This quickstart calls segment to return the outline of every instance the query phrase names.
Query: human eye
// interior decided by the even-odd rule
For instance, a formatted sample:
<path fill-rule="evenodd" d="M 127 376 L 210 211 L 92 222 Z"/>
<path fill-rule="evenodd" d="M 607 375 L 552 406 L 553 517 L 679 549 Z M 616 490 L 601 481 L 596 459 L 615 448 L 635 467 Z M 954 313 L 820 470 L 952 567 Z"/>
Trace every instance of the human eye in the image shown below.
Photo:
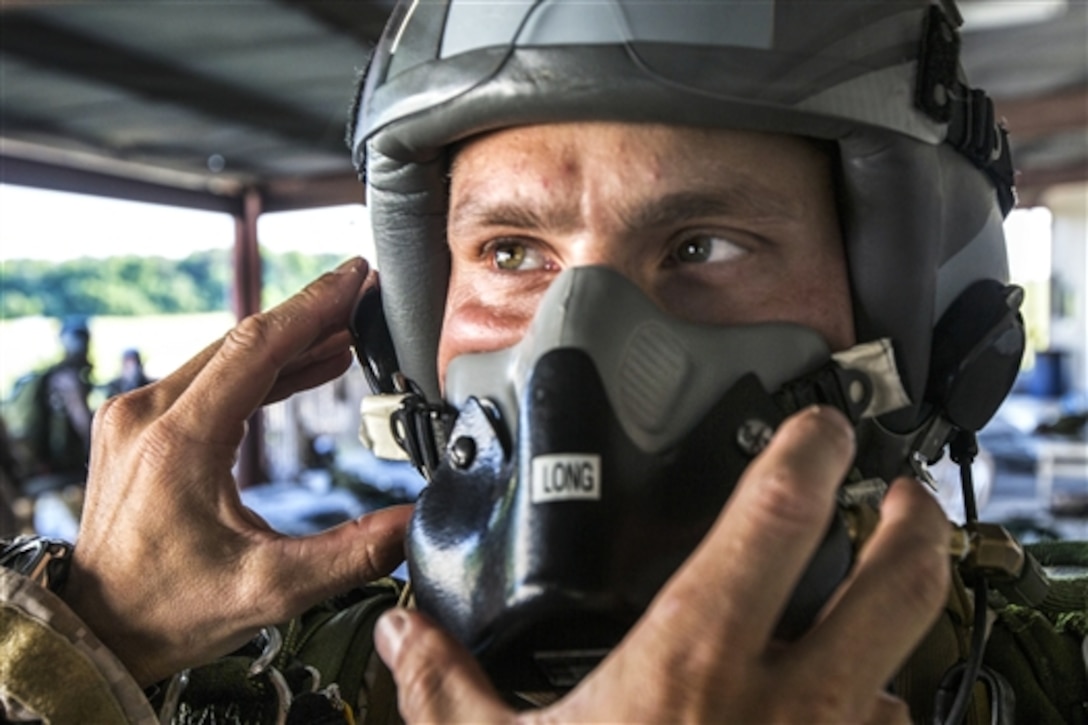
<path fill-rule="evenodd" d="M 547 256 L 537 247 L 524 241 L 513 239 L 501 239 L 488 244 L 485 250 L 485 255 L 496 270 L 514 272 L 533 271 L 547 268 L 549 264 Z"/>
<path fill-rule="evenodd" d="M 730 262 L 748 253 L 747 249 L 734 241 L 720 235 L 703 233 L 687 236 L 680 241 L 670 255 L 670 261 L 679 264 L 704 264 Z"/>

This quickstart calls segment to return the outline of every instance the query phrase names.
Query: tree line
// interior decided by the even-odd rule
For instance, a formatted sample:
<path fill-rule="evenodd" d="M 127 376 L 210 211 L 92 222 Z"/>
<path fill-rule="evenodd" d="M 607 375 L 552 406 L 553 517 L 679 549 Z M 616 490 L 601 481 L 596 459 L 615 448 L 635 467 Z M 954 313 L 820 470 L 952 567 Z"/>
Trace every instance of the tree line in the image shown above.
<path fill-rule="evenodd" d="M 5 261 L 0 279 L 0 317 L 7 319 L 29 316 L 61 317 L 72 314 L 129 316 L 210 312 L 229 309 L 232 278 L 230 250 L 198 251 L 182 259 L 131 255 L 102 258 L 81 258 L 58 262 L 22 259 Z M 268 307 L 281 301 L 342 260 L 335 254 L 309 254 L 298 252 L 271 253 L 264 249 L 262 253 L 263 306 Z"/>

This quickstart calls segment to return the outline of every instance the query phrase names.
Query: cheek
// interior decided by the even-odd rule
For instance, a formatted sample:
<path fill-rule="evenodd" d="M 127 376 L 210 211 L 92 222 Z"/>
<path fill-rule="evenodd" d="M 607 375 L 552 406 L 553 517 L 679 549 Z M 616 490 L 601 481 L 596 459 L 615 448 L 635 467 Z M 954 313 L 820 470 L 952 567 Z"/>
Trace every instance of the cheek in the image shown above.
<path fill-rule="evenodd" d="M 661 290 L 662 307 L 679 318 L 703 324 L 734 325 L 777 321 L 799 323 L 818 331 L 835 351 L 851 347 L 855 341 L 851 300 L 845 265 L 836 255 L 766 255 L 728 278 L 696 283 L 689 279 L 673 279 Z"/>
<path fill-rule="evenodd" d="M 852 306 L 844 278 L 840 286 L 832 288 L 813 289 L 808 297 L 800 302 L 805 308 L 805 315 L 801 321 L 821 333 L 833 351 L 841 351 L 854 345 L 856 340 L 853 322 Z"/>
<path fill-rule="evenodd" d="M 784 278 L 776 304 L 776 319 L 795 321 L 806 325 L 821 333 L 833 351 L 843 350 L 856 344 L 848 276 L 843 261 L 838 258 L 810 259 Z"/>
<path fill-rule="evenodd" d="M 533 317 L 540 295 L 508 295 L 477 283 L 459 281 L 451 280 L 438 352 L 438 367 L 440 383 L 444 385 L 446 369 L 451 360 L 462 354 L 493 351 L 512 346 L 521 340 Z"/>

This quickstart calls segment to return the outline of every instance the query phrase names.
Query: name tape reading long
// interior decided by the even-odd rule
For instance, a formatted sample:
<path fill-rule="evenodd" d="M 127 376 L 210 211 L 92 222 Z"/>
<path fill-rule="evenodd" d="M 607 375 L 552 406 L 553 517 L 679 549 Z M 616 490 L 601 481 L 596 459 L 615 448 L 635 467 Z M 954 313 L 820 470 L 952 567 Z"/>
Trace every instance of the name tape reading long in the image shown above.
<path fill-rule="evenodd" d="M 599 500 L 601 496 L 601 458 L 596 454 L 563 453 L 535 456 L 532 461 L 531 499 L 533 503 L 541 503 L 571 500 Z"/>

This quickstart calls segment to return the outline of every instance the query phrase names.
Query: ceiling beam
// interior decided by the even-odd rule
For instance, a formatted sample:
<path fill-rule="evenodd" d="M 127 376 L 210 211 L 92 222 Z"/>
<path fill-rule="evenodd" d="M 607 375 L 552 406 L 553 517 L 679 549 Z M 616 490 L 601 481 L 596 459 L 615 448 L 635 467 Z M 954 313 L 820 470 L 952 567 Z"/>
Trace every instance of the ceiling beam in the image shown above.
<path fill-rule="evenodd" d="M 331 31 L 351 37 L 365 47 L 368 53 L 375 46 L 396 3 L 395 0 L 357 0 L 349 3 L 342 0 L 277 0 L 283 5 L 304 11 Z"/>
<path fill-rule="evenodd" d="M 34 146 L 33 142 L 26 142 L 19 140 L 27 138 L 50 139 L 51 146 L 54 139 L 62 139 L 61 143 L 55 144 L 62 149 L 58 152 L 62 154 L 65 148 L 78 149 L 94 149 L 100 145 L 97 138 L 81 130 L 73 130 L 61 127 L 53 117 L 23 114 L 19 109 L 13 110 L 6 107 L 0 107 L 0 150 L 7 152 L 7 145 L 12 144 Z"/>
<path fill-rule="evenodd" d="M 61 191 L 210 211 L 223 212 L 237 216 L 242 213 L 241 197 L 216 194 L 210 191 L 188 189 L 99 172 L 5 155 L 0 155 L 0 183 L 11 184 Z"/>
<path fill-rule="evenodd" d="M 1088 160 L 1082 160 L 1062 167 L 1029 169 L 1018 172 L 1016 185 L 1018 200 L 1018 206 L 1023 207 L 1035 206 L 1044 193 L 1051 187 L 1064 184 L 1088 184 Z"/>
<path fill-rule="evenodd" d="M 272 212 L 314 208 L 328 206 L 354 204 L 362 204 L 365 200 L 364 185 L 354 173 L 319 177 L 295 178 L 282 178 L 274 179 L 262 185 L 261 190 L 264 211 Z"/>
<path fill-rule="evenodd" d="M 1047 135 L 1088 128 L 1088 82 L 1040 96 L 996 99 L 994 103 L 997 115 L 1004 118 L 1013 141 L 1031 139 Z"/>
<path fill-rule="evenodd" d="M 211 118 L 261 129 L 291 140 L 319 147 L 335 153 L 343 153 L 342 139 L 327 134 L 327 120 L 242 87 L 212 77 L 191 73 L 152 56 L 117 47 L 52 24 L 24 12 L 11 11 L 3 13 L 4 32 L 0 34 L 0 52 L 20 57 L 43 67 L 101 84 L 113 86 L 148 99 L 193 109 Z"/>

